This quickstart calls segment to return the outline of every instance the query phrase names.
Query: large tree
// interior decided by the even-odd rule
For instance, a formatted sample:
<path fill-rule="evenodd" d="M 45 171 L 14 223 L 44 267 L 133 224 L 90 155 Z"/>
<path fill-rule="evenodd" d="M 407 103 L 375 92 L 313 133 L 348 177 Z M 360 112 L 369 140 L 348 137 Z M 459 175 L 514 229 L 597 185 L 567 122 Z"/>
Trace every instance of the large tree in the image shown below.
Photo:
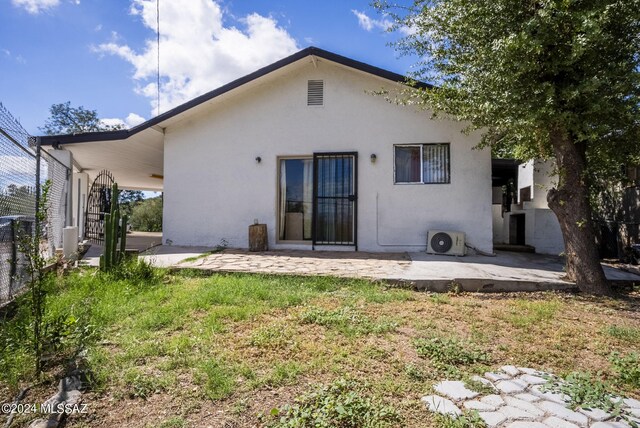
<path fill-rule="evenodd" d="M 83 106 L 73 107 L 68 100 L 66 103 L 53 104 L 50 108 L 50 117 L 45 121 L 45 125 L 39 129 L 48 135 L 72 134 L 116 130 L 125 128 L 121 124 L 112 125 L 108 125 L 101 121 L 96 110 L 85 109 Z"/>
<path fill-rule="evenodd" d="M 406 34 L 396 46 L 403 52 L 416 55 L 420 60 L 413 78 L 434 83 L 434 88 L 422 90 L 413 99 L 441 115 L 465 121 L 483 133 L 482 145 L 505 147 L 523 160 L 538 158 L 554 159 L 557 166 L 558 184 L 548 192 L 548 204 L 559 220 L 566 247 L 566 274 L 583 291 L 596 294 L 609 294 L 611 290 L 601 267 L 596 246 L 589 196 L 597 182 L 613 178 L 621 172 L 621 166 L 640 157 L 639 105 L 640 101 L 640 0 L 416 0 L 409 5 L 394 5 L 384 2 L 373 3 L 382 12 L 394 18 L 394 28 Z"/>

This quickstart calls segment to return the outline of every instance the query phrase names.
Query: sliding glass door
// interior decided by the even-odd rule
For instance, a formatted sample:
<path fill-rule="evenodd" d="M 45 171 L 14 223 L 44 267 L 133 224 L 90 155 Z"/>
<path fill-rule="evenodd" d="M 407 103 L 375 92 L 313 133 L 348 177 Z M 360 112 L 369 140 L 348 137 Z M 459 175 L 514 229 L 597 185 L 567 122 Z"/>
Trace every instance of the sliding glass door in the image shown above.
<path fill-rule="evenodd" d="M 339 245 L 356 246 L 357 214 L 356 180 L 357 174 L 357 153 L 317 153 L 311 158 L 287 158 L 279 159 L 279 188 L 278 233 L 279 240 L 293 242 L 308 241 L 316 245 Z"/>
<path fill-rule="evenodd" d="M 313 175 L 313 158 L 298 158 L 296 159 L 280 159 L 279 164 L 279 239 L 291 241 L 312 241 Z"/>
<path fill-rule="evenodd" d="M 322 153 L 314 154 L 314 174 L 313 245 L 341 245 L 356 246 L 357 217 L 357 199 L 356 193 L 357 185 L 357 153 Z"/>

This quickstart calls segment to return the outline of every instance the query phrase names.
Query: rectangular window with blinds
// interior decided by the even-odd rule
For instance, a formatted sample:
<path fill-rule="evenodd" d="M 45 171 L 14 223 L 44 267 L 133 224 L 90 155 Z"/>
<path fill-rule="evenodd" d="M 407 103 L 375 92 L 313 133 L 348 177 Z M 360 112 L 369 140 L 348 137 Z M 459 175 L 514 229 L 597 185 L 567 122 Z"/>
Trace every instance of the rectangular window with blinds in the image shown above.
<path fill-rule="evenodd" d="M 450 183 L 450 143 L 399 145 L 394 146 L 394 171 L 395 184 L 445 184 Z"/>

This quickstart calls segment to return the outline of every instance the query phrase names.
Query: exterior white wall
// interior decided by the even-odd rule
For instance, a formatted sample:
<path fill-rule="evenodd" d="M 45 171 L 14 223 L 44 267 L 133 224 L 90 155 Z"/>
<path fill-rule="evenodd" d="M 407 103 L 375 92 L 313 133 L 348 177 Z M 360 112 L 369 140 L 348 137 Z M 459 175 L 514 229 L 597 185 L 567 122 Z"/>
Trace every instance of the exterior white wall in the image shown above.
<path fill-rule="evenodd" d="M 86 209 L 86 205 L 89 189 L 89 177 L 87 173 L 74 172 L 71 179 L 73 183 L 72 200 L 73 226 L 78 226 L 78 235 L 80 239 L 84 236 L 84 226 Z"/>
<path fill-rule="evenodd" d="M 564 243 L 559 223 L 555 215 L 549 208 L 545 209 L 531 209 L 525 210 L 525 223 L 526 231 L 525 235 L 526 243 L 535 247 L 537 253 L 544 254 L 558 255 L 564 251 Z"/>
<path fill-rule="evenodd" d="M 505 240 L 504 230 L 504 223 L 508 213 L 505 213 L 505 218 L 503 218 L 502 211 L 502 205 L 493 204 L 492 207 L 492 216 L 493 236 L 493 240 L 494 244 L 502 244 L 508 242 L 508 239 Z"/>
<path fill-rule="evenodd" d="M 462 125 L 452 121 L 430 121 L 430 113 L 394 104 L 366 92 L 393 86 L 391 82 L 319 59 L 316 67 L 311 63 L 283 69 L 257 84 L 215 102 L 165 130 L 164 171 L 164 241 L 175 245 L 217 245 L 223 238 L 233 247 L 248 247 L 248 227 L 256 219 L 267 224 L 269 248 L 310 248 L 310 245 L 294 245 L 276 241 L 278 206 L 277 156 L 311 155 L 316 152 L 358 151 L 358 249 L 370 251 L 417 251 L 426 249 L 426 235 L 430 228 L 465 232 L 469 244 L 486 251 L 492 251 L 491 162 L 489 150 L 472 150 L 480 136 L 461 134 Z M 451 184 L 394 185 L 394 144 L 451 142 Z M 325 83 L 324 107 L 306 106 L 307 83 L 311 79 L 323 79 Z M 378 155 L 375 164 L 370 161 L 370 154 Z"/>
<path fill-rule="evenodd" d="M 518 193 L 525 187 L 530 186 L 532 201 L 525 203 L 533 208 L 548 208 L 547 199 L 547 192 L 557 184 L 557 177 L 554 173 L 554 165 L 552 161 L 531 160 L 520 165 L 518 173 Z"/>
<path fill-rule="evenodd" d="M 512 212 L 503 219 L 499 218 L 500 214 L 494 211 L 494 242 L 509 242 L 509 215 L 524 214 L 525 218 L 525 243 L 534 247 L 537 253 L 558 255 L 564 251 L 564 243 L 560 227 L 555 214 L 548 208 L 547 199 L 547 192 L 556 185 L 557 178 L 554 174 L 554 164 L 550 161 L 529 161 L 521 165 L 518 174 L 518 193 L 525 187 L 530 186 L 532 200 L 512 206 Z"/>

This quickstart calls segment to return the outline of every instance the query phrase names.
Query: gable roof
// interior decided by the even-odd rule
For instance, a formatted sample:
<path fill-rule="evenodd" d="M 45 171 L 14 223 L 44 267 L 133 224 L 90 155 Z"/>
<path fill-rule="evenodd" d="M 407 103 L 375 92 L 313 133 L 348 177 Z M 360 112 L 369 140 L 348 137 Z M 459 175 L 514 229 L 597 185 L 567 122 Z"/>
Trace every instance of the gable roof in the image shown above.
<path fill-rule="evenodd" d="M 38 137 L 41 145 L 53 145 L 100 141 L 123 140 L 144 130 L 155 126 L 162 122 L 201 104 L 277 70 L 287 66 L 308 56 L 315 56 L 395 82 L 406 83 L 407 80 L 405 76 L 333 53 L 316 47 L 308 47 L 278 61 L 193 99 L 144 122 L 132 128 L 123 130 L 60 135 Z M 429 88 L 433 86 L 422 82 L 416 82 L 415 87 L 420 88 Z"/>

